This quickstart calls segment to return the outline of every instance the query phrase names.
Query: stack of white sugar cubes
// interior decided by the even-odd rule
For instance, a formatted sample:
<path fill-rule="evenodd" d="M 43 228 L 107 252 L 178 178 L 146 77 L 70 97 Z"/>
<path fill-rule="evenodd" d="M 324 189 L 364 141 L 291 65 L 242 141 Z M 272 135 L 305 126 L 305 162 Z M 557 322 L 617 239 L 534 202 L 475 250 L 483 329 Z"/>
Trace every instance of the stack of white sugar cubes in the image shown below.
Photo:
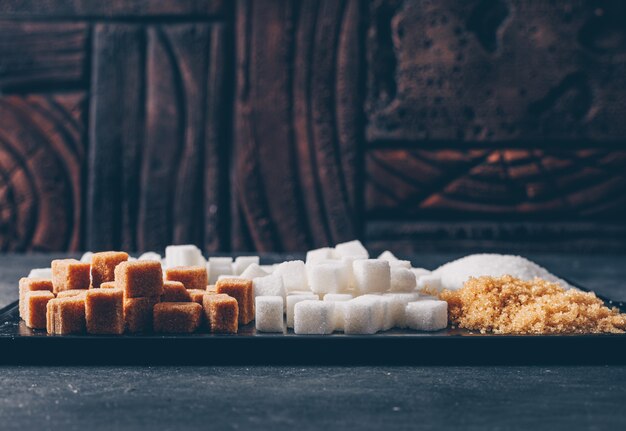
<path fill-rule="evenodd" d="M 354 240 L 329 247 L 312 250 L 306 253 L 306 262 L 299 260 L 286 261 L 275 265 L 260 265 L 259 256 L 222 257 L 209 257 L 207 262 L 200 249 L 193 245 L 174 245 L 166 247 L 165 258 L 154 252 L 145 253 L 137 259 L 161 261 L 164 268 L 179 266 L 207 266 L 209 284 L 214 284 L 221 278 L 242 278 L 252 280 L 255 298 L 255 312 L 256 330 L 263 332 L 284 332 L 284 315 L 287 328 L 292 328 L 296 334 L 328 334 L 339 331 L 349 334 L 372 334 L 394 328 L 407 328 L 424 331 L 434 331 L 447 328 L 447 303 L 431 297 L 420 297 L 419 291 L 435 292 L 441 290 L 441 278 L 422 268 L 412 268 L 411 262 L 399 259 L 387 250 L 376 259 L 370 259 L 369 254 L 360 241 Z M 86 260 L 91 257 L 86 253 L 82 258 Z"/>

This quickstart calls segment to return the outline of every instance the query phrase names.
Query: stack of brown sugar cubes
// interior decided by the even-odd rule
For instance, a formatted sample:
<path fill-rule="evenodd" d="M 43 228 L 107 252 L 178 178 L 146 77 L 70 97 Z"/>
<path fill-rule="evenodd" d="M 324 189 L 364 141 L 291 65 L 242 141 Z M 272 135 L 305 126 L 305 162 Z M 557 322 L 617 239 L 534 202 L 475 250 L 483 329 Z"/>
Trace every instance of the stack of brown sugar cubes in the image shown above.
<path fill-rule="evenodd" d="M 72 259 L 61 259 L 52 261 L 52 279 L 22 278 L 19 284 L 19 313 L 27 326 L 34 329 L 45 329 L 52 334 L 110 334 L 158 332 L 163 333 L 192 333 L 202 326 L 216 333 L 237 333 L 239 324 L 246 325 L 254 319 L 254 294 L 251 280 L 237 279 L 223 279 L 207 289 L 208 275 L 205 266 L 170 267 L 164 274 L 160 261 L 130 260 L 127 253 L 110 251 L 93 254 L 91 264 Z"/>

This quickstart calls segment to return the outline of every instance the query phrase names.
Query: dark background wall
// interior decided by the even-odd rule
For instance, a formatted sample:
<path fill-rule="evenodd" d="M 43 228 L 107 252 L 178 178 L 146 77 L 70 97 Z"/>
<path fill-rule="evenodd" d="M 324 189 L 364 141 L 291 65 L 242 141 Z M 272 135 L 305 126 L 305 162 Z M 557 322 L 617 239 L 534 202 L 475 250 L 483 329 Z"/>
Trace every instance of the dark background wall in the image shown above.
<path fill-rule="evenodd" d="M 104 2 L 84 0 L 7 0 L 0 2 L 0 250 L 159 249 L 170 243 L 195 243 L 208 250 L 302 250 L 360 236 L 374 249 L 389 248 L 402 252 L 429 249 L 481 250 L 626 251 L 626 1 L 454 0 L 305 1 L 115 0 Z"/>

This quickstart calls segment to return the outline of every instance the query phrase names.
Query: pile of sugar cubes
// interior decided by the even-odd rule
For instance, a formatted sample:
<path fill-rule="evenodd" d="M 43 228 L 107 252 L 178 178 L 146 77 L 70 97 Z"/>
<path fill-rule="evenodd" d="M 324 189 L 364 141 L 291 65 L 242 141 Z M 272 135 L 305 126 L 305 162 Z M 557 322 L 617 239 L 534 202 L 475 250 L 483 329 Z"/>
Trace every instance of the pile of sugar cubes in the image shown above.
<path fill-rule="evenodd" d="M 284 332 L 285 325 L 297 334 L 329 334 L 342 331 L 347 334 L 372 334 L 394 328 L 405 328 L 422 331 L 435 331 L 448 327 L 447 303 L 430 296 L 420 296 L 420 291 L 435 292 L 441 289 L 440 277 L 423 268 L 413 268 L 410 261 L 400 260 L 387 250 L 374 260 L 360 241 L 354 240 L 336 245 L 307 251 L 306 261 L 294 260 L 271 265 L 261 265 L 259 256 L 210 257 L 206 261 L 200 249 L 193 245 L 173 245 L 166 248 L 165 257 L 153 252 L 144 253 L 136 260 L 160 262 L 164 270 L 182 267 L 206 267 L 208 289 L 220 281 L 239 279 L 252 283 L 253 291 L 253 310 L 239 310 L 239 318 L 251 314 L 246 323 L 254 318 L 257 332 Z M 32 269 L 30 277 L 50 277 L 49 269 Z M 90 263 L 92 253 L 86 253 L 80 261 Z"/>

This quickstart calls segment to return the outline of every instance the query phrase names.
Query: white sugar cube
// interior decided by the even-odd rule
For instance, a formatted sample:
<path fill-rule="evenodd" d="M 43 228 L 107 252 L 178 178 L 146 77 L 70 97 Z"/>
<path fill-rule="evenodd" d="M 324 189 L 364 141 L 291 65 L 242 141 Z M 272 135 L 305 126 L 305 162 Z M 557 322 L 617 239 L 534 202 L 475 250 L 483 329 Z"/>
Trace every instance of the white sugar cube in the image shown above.
<path fill-rule="evenodd" d="M 253 279 L 254 295 L 257 296 L 278 296 L 282 298 L 286 297 L 283 281 L 281 276 L 273 274 L 262 277 L 257 277 Z"/>
<path fill-rule="evenodd" d="M 232 258 L 228 257 L 210 257 L 206 266 L 208 274 L 209 285 L 215 284 L 221 275 L 234 276 L 233 271 Z"/>
<path fill-rule="evenodd" d="M 290 291 L 286 292 L 287 296 L 300 295 L 310 295 L 313 293 L 309 290 L 297 290 L 293 291 Z"/>
<path fill-rule="evenodd" d="M 35 269 L 31 269 L 28 275 L 29 278 L 40 278 L 51 279 L 52 277 L 52 269 L 50 268 L 33 268 Z"/>
<path fill-rule="evenodd" d="M 369 254 L 366 249 L 363 245 L 359 240 L 354 240 L 348 242 L 337 244 L 335 247 L 335 255 L 340 258 L 346 256 L 350 256 L 354 257 L 358 259 L 369 259 Z"/>
<path fill-rule="evenodd" d="M 87 263 L 91 263 L 92 261 L 93 252 L 89 251 L 83 254 L 80 259 L 80 262 Z"/>
<path fill-rule="evenodd" d="M 185 245 L 171 245 L 166 247 L 165 252 L 166 267 L 169 268 L 180 266 L 204 266 L 206 262 L 200 249 L 196 246 L 191 244 Z"/>
<path fill-rule="evenodd" d="M 414 274 L 409 269 L 397 267 L 392 267 L 390 270 L 390 290 L 394 292 L 409 292 L 413 291 L 416 287 L 416 279 Z"/>
<path fill-rule="evenodd" d="M 406 307 L 406 318 L 407 326 L 412 329 L 424 331 L 435 331 L 447 328 L 448 319 L 447 312 L 447 301 L 431 300 L 427 299 L 408 303 Z"/>
<path fill-rule="evenodd" d="M 288 328 L 293 328 L 294 322 L 294 308 L 297 303 L 306 300 L 319 300 L 319 296 L 314 294 L 310 293 L 309 294 L 293 295 L 288 295 L 286 298 L 286 320 Z"/>
<path fill-rule="evenodd" d="M 347 302 L 354 298 L 351 294 L 339 294 L 331 293 L 324 296 L 323 300 L 327 302 L 334 302 L 335 305 L 334 310 L 334 323 L 336 331 L 344 331 L 345 310 L 345 306 Z"/>
<path fill-rule="evenodd" d="M 356 291 L 360 294 L 383 292 L 388 291 L 390 287 L 390 267 L 388 261 L 373 259 L 361 259 L 353 261 L 353 267 Z"/>
<path fill-rule="evenodd" d="M 259 265 L 261 269 L 269 274 L 273 273 L 276 268 L 276 265 Z"/>
<path fill-rule="evenodd" d="M 397 260 L 393 261 L 389 261 L 390 267 L 393 268 L 402 268 L 409 269 L 410 271 L 411 266 L 411 262 L 407 260 Z"/>
<path fill-rule="evenodd" d="M 304 300 L 295 304 L 294 313 L 294 332 L 297 334 L 331 334 L 334 330 L 334 303 L 315 300 Z"/>
<path fill-rule="evenodd" d="M 350 289 L 354 289 L 356 283 L 354 275 L 353 264 L 356 259 L 356 258 L 348 256 L 344 256 L 339 260 L 346 265 L 346 271 L 348 275 L 348 281 L 349 279 L 348 288 Z"/>
<path fill-rule="evenodd" d="M 417 290 L 424 290 L 427 292 L 438 292 L 442 290 L 442 286 L 441 277 L 437 275 L 430 274 L 428 275 L 423 275 L 417 279 Z"/>
<path fill-rule="evenodd" d="M 240 275 L 252 264 L 259 265 L 260 261 L 259 256 L 240 256 L 235 259 L 233 266 L 233 271 L 235 275 Z"/>
<path fill-rule="evenodd" d="M 307 264 L 326 260 L 333 259 L 334 255 L 334 249 L 329 247 L 324 247 L 316 249 L 313 250 L 309 250 L 306 255 L 306 259 L 305 261 Z"/>
<path fill-rule="evenodd" d="M 161 262 L 162 258 L 163 257 L 159 254 L 155 252 L 146 252 L 141 255 L 138 258 L 139 261 L 156 261 Z"/>
<path fill-rule="evenodd" d="M 240 278 L 251 279 L 262 277 L 269 275 L 267 272 L 262 269 L 261 268 L 258 264 L 254 263 L 252 263 L 240 274 Z"/>
<path fill-rule="evenodd" d="M 382 300 L 372 295 L 366 295 L 368 296 L 358 297 L 345 303 L 344 314 L 344 332 L 347 334 L 373 334 L 379 331 L 383 325 L 384 311 Z"/>
<path fill-rule="evenodd" d="M 225 279 L 239 279 L 246 280 L 246 279 L 240 276 L 231 275 L 227 274 L 221 274 L 220 276 L 219 274 L 217 281 Z"/>
<path fill-rule="evenodd" d="M 387 293 L 382 296 L 389 302 L 389 308 L 393 322 L 393 326 L 399 328 L 406 328 L 406 305 L 411 302 L 417 301 L 419 297 L 419 293 Z"/>
<path fill-rule="evenodd" d="M 280 264 L 275 271 L 276 274 L 282 276 L 284 285 L 287 292 L 295 290 L 307 290 L 308 288 L 307 274 L 306 267 L 303 261 L 299 260 L 295 260 L 293 261 L 287 261 Z"/>
<path fill-rule="evenodd" d="M 281 296 L 257 296 L 255 299 L 255 326 L 257 331 L 266 332 L 283 332 L 283 315 L 284 301 Z"/>
<path fill-rule="evenodd" d="M 317 263 L 310 267 L 309 274 L 309 285 L 312 292 L 322 295 L 333 293 L 338 293 L 345 292 L 349 287 L 349 277 L 346 266 L 344 263 L 337 261 L 338 262 Z"/>
<path fill-rule="evenodd" d="M 420 276 L 432 274 L 430 273 L 432 272 L 424 268 L 411 268 L 412 271 L 418 280 Z"/>

